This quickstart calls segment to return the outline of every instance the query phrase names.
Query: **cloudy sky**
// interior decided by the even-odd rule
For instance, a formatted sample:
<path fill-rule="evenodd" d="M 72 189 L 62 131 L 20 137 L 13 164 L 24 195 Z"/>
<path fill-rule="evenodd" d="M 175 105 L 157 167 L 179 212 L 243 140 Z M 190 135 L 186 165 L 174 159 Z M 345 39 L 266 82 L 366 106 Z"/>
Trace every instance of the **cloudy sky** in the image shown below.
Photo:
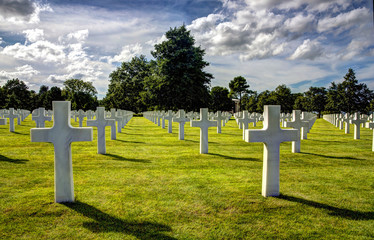
<path fill-rule="evenodd" d="M 109 74 L 124 61 L 128 61 L 134 56 L 143 54 L 152 59 L 150 52 L 155 44 L 163 40 L 163 34 L 172 27 L 179 27 L 184 23 L 196 39 L 196 43 L 206 50 L 205 60 L 211 63 L 205 70 L 215 76 L 210 85 L 228 87 L 229 81 L 240 75 L 245 77 L 254 91 L 274 90 L 279 84 L 286 84 L 295 92 L 303 92 L 311 86 L 329 86 L 332 81 L 341 81 L 349 68 L 353 68 L 359 81 L 367 84 L 374 91 L 374 36 L 372 0 L 227 0 L 83 0 L 79 1 L 67 0 L 0 0 L 0 85 L 4 84 L 8 79 L 17 78 L 24 81 L 33 89 L 38 91 L 40 85 L 61 86 L 63 81 L 70 78 L 78 78 L 93 82 L 99 93 L 99 98 L 104 97 L 107 90 Z"/>

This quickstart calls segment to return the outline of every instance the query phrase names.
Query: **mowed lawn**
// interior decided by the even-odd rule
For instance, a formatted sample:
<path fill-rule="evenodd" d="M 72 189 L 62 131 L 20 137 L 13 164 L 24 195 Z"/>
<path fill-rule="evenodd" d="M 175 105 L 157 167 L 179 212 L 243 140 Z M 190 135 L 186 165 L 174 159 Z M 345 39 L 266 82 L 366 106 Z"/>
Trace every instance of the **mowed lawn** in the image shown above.
<path fill-rule="evenodd" d="M 30 115 L 20 126 L 16 125 L 16 133 L 9 133 L 9 126 L 0 126 L 0 239 L 374 239 L 374 154 L 372 150 L 372 130 L 361 128 L 361 140 L 353 140 L 353 125 L 350 134 L 346 134 L 323 119 L 318 119 L 309 134 L 307 140 L 302 140 L 301 153 L 291 153 L 291 142 L 282 143 L 280 167 L 280 197 L 261 197 L 263 143 L 247 143 L 242 140 L 242 132 L 233 119 L 222 129 L 222 134 L 216 134 L 216 128 L 209 129 L 209 154 L 199 155 L 199 128 L 192 128 L 186 123 L 184 141 L 178 141 L 178 125 L 174 122 L 172 135 L 143 117 L 134 117 L 117 136 L 117 140 L 110 140 L 110 128 L 106 129 L 107 155 L 97 155 L 95 127 L 93 142 L 77 142 L 72 144 L 74 182 L 76 202 L 69 204 L 54 204 L 54 152 L 52 143 L 30 143 L 30 128 L 35 126 Z M 79 124 L 72 122 L 73 127 Z M 47 122 L 46 128 L 52 124 Z"/>

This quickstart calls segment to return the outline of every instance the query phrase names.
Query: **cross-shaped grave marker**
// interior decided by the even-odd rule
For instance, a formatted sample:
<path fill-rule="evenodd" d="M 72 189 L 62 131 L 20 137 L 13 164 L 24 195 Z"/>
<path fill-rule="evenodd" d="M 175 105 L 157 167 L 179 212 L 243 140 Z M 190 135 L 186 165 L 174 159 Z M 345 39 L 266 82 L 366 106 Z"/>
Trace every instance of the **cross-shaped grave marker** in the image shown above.
<path fill-rule="evenodd" d="M 106 119 L 104 115 L 105 113 L 105 108 L 103 107 L 97 107 L 97 115 L 96 120 L 87 120 L 87 126 L 93 126 L 97 127 L 97 142 L 98 154 L 106 154 L 106 150 L 105 131 L 105 127 L 108 126 L 112 126 L 110 125 L 115 124 L 115 119 Z"/>
<path fill-rule="evenodd" d="M 299 132 L 303 130 L 302 128 L 304 127 L 308 128 L 309 124 L 307 121 L 301 121 L 300 115 L 301 111 L 299 110 L 293 110 L 292 119 L 294 121 L 286 122 L 286 127 L 290 127 L 298 130 Z M 295 153 L 299 153 L 300 151 L 301 139 L 299 134 L 299 138 L 296 140 L 292 142 L 292 152 Z"/>
<path fill-rule="evenodd" d="M 263 161 L 262 190 L 262 194 L 264 197 L 275 196 L 279 196 L 279 190 L 280 154 L 280 143 L 288 141 L 295 141 L 300 138 L 299 131 L 292 129 L 280 129 L 280 105 L 264 105 L 264 120 L 262 129 L 246 130 L 245 139 L 246 142 L 264 142 Z"/>
<path fill-rule="evenodd" d="M 374 153 L 374 122 L 366 122 L 366 127 L 372 129 L 373 129 L 373 135 L 372 146 L 372 150 Z"/>
<path fill-rule="evenodd" d="M 180 140 L 184 140 L 184 126 L 186 122 L 190 121 L 190 119 L 186 117 L 185 112 L 185 111 L 181 109 L 178 113 L 178 117 L 174 117 L 173 120 L 173 122 L 178 122 L 179 124 L 179 132 L 178 139 Z"/>
<path fill-rule="evenodd" d="M 10 108 L 9 111 L 9 113 L 4 115 L 5 118 L 9 118 L 9 131 L 14 133 L 15 129 L 14 119 L 18 118 L 18 114 L 15 113 L 14 108 Z"/>
<path fill-rule="evenodd" d="M 217 122 L 217 133 L 221 133 L 221 129 L 222 123 L 226 118 L 226 116 L 225 115 L 220 112 L 222 111 L 217 111 L 217 113 L 213 116 L 213 120 L 216 120 Z"/>
<path fill-rule="evenodd" d="M 75 116 L 77 116 L 79 120 L 79 127 L 82 127 L 83 125 L 83 121 L 86 116 L 86 113 L 81 109 L 77 112 L 79 113 Z"/>
<path fill-rule="evenodd" d="M 256 120 L 253 118 L 251 118 L 251 114 L 246 110 L 242 112 L 242 118 L 240 118 L 238 119 L 238 123 L 242 125 L 243 133 L 242 138 L 243 136 L 243 141 L 245 138 L 245 130 L 247 130 L 249 125 L 249 123 L 253 122 L 254 124 Z"/>
<path fill-rule="evenodd" d="M 356 112 L 354 115 L 354 119 L 352 120 L 351 121 L 352 124 L 354 124 L 354 139 L 360 139 L 360 124 L 364 123 L 367 121 L 363 119 L 360 119 L 360 114 Z"/>
<path fill-rule="evenodd" d="M 71 103 L 68 101 L 53 101 L 54 120 L 52 128 L 35 128 L 31 129 L 31 142 L 50 142 L 54 144 L 55 158 L 55 202 L 74 202 L 74 189 L 72 165 L 72 158 L 71 143 L 78 141 L 92 141 L 93 137 L 93 132 L 92 128 L 76 128 L 71 126 L 70 119 Z"/>
<path fill-rule="evenodd" d="M 111 107 L 110 115 L 109 119 L 114 119 L 117 123 L 117 132 L 120 133 L 121 133 L 121 132 L 122 126 L 121 128 L 122 117 L 118 117 L 116 113 L 116 109 L 112 108 Z M 113 136 L 113 127 L 111 126 L 112 127 L 111 130 L 111 136 Z M 114 132 L 115 130 L 115 124 L 114 126 Z"/>
<path fill-rule="evenodd" d="M 38 128 L 44 128 L 45 126 L 45 121 L 51 121 L 52 119 L 52 118 L 45 115 L 45 108 L 41 108 L 43 107 L 39 108 L 38 107 L 37 112 L 39 114 L 32 116 L 32 121 L 35 121 L 37 129 Z"/>
<path fill-rule="evenodd" d="M 168 122 L 168 133 L 172 133 L 172 126 L 173 114 L 172 110 L 168 110 L 168 112 L 164 114 L 163 121 L 163 126 L 165 127 L 164 121 L 167 120 Z"/>
<path fill-rule="evenodd" d="M 343 120 L 342 120 L 344 124 L 345 122 L 345 134 L 349 134 L 350 132 L 350 122 L 349 124 L 350 120 L 350 114 L 348 113 L 347 112 L 344 116 Z"/>
<path fill-rule="evenodd" d="M 199 127 L 200 129 L 200 152 L 201 154 L 205 154 L 208 153 L 208 128 L 217 126 L 217 121 L 210 121 L 208 118 L 208 108 L 201 108 L 200 111 L 200 120 L 198 121 L 190 121 L 191 127 Z"/>

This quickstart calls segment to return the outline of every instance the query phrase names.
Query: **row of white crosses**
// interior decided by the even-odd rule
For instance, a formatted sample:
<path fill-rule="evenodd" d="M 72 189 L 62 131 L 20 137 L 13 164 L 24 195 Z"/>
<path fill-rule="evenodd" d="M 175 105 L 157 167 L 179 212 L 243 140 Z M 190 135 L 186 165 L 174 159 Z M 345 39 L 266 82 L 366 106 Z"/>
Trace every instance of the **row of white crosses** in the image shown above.
<path fill-rule="evenodd" d="M 343 124 L 345 124 L 345 134 L 349 134 L 350 124 L 354 124 L 354 138 L 355 140 L 360 139 L 360 126 L 366 127 L 372 129 L 373 129 L 372 151 L 374 151 L 374 113 L 369 116 L 365 115 L 361 115 L 357 112 L 353 115 L 348 114 L 350 113 L 342 114 L 327 114 L 323 116 L 324 119 L 337 127 L 339 127 L 339 129 L 343 129 Z M 367 121 L 371 121 L 372 122 L 367 122 Z"/>
<path fill-rule="evenodd" d="M 192 112 L 186 114 L 184 110 L 180 110 L 175 114 L 170 110 L 166 112 L 164 111 L 143 112 L 143 116 L 154 123 L 163 128 L 165 128 L 165 120 L 168 120 L 168 133 L 172 133 L 172 122 L 179 122 L 179 129 L 178 140 L 184 140 L 184 126 L 186 122 L 190 121 L 191 127 L 200 127 L 200 153 L 204 154 L 208 153 L 208 128 L 213 126 L 217 127 L 217 133 L 221 133 L 221 126 L 225 124 L 231 117 L 231 115 L 226 113 L 222 113 L 221 111 L 217 111 L 217 113 L 213 113 L 209 114 L 207 108 L 201 108 L 200 113 L 199 120 L 192 120 L 197 119 L 197 115 Z"/>
<path fill-rule="evenodd" d="M 327 114 L 323 116 L 324 119 L 334 125 L 340 129 L 343 129 L 343 124 L 345 124 L 345 133 L 348 134 L 349 132 L 350 124 L 354 124 L 354 139 L 360 139 L 360 129 L 361 123 L 364 127 L 366 125 L 365 124 L 369 118 L 368 116 L 363 116 L 358 113 L 353 114 L 355 115 L 351 115 L 349 113 L 343 114 Z"/>
<path fill-rule="evenodd" d="M 25 119 L 30 113 L 31 112 L 27 110 L 17 109 L 19 110 L 14 110 L 14 108 L 9 108 L 9 110 L 3 109 L 2 109 L 0 113 L 1 115 L 0 121 L 0 125 L 5 125 L 7 124 L 7 120 L 5 119 L 9 119 L 9 131 L 11 132 L 15 132 L 15 127 L 14 120 L 17 119 L 17 124 L 21 126 L 21 122 L 25 120 Z"/>

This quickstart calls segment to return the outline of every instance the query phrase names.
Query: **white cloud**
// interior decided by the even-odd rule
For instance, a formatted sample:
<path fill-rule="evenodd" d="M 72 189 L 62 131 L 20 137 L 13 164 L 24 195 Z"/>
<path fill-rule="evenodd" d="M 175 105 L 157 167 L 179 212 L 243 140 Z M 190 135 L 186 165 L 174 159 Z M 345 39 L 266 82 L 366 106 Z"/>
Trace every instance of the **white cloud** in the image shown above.
<path fill-rule="evenodd" d="M 357 56 L 364 52 L 365 50 L 366 49 L 373 44 L 370 40 L 366 39 L 353 39 L 345 50 L 341 57 L 344 60 L 351 60 L 352 58 Z M 372 52 L 368 51 L 363 55 L 372 55 Z M 374 48 L 370 49 L 373 50 Z"/>
<path fill-rule="evenodd" d="M 295 52 L 288 58 L 292 60 L 301 59 L 306 59 L 313 60 L 323 55 L 323 49 L 319 42 L 315 40 L 316 41 L 311 41 L 310 39 L 306 39 L 295 51 Z"/>
<path fill-rule="evenodd" d="M 40 40 L 44 40 L 44 31 L 45 30 L 36 28 L 37 29 L 32 29 L 24 30 L 23 32 L 26 36 L 27 41 L 32 42 L 36 42 Z"/>
<path fill-rule="evenodd" d="M 76 32 L 70 33 L 68 34 L 67 37 L 68 40 L 77 40 L 79 42 L 84 42 L 87 38 L 89 34 L 89 30 L 87 29 L 83 29 L 85 30 L 74 31 Z"/>
<path fill-rule="evenodd" d="M 11 56 L 15 58 L 20 60 L 31 61 L 54 62 L 58 63 L 62 63 L 65 59 L 64 47 L 50 42 L 48 41 L 42 40 L 33 43 L 29 45 L 22 45 L 19 43 L 12 45 L 7 46 L 0 51 L 0 53 Z"/>
<path fill-rule="evenodd" d="M 287 19 L 284 23 L 284 26 L 286 30 L 296 33 L 301 34 L 305 32 L 311 31 L 313 27 L 314 16 L 313 15 L 309 15 L 305 16 L 303 14 L 299 14 L 295 16 L 295 17 Z"/>
<path fill-rule="evenodd" d="M 0 71 L 0 80 L 9 80 L 14 78 L 18 78 L 22 80 L 27 79 L 25 80 L 30 80 L 33 76 L 39 74 L 40 72 L 36 70 L 31 66 L 27 64 L 28 65 L 25 65 L 18 67 L 15 68 L 15 71 L 6 71 L 4 70 Z"/>
<path fill-rule="evenodd" d="M 143 49 L 141 45 L 138 43 L 134 44 L 130 44 L 130 45 L 123 46 L 122 50 L 120 54 L 114 56 L 113 58 L 109 58 L 108 61 L 108 62 L 112 63 L 113 62 L 125 62 L 129 61 L 134 57 L 141 54 Z"/>
<path fill-rule="evenodd" d="M 366 23 L 369 21 L 367 20 L 371 18 L 371 15 L 368 9 L 363 7 L 364 8 L 360 8 L 354 9 L 348 12 L 339 14 L 335 17 L 331 17 L 325 18 L 319 21 L 317 29 L 320 33 L 321 32 L 329 31 L 334 30 L 336 34 L 336 32 L 340 32 L 349 29 L 353 27 L 359 27 L 362 23 Z"/>

